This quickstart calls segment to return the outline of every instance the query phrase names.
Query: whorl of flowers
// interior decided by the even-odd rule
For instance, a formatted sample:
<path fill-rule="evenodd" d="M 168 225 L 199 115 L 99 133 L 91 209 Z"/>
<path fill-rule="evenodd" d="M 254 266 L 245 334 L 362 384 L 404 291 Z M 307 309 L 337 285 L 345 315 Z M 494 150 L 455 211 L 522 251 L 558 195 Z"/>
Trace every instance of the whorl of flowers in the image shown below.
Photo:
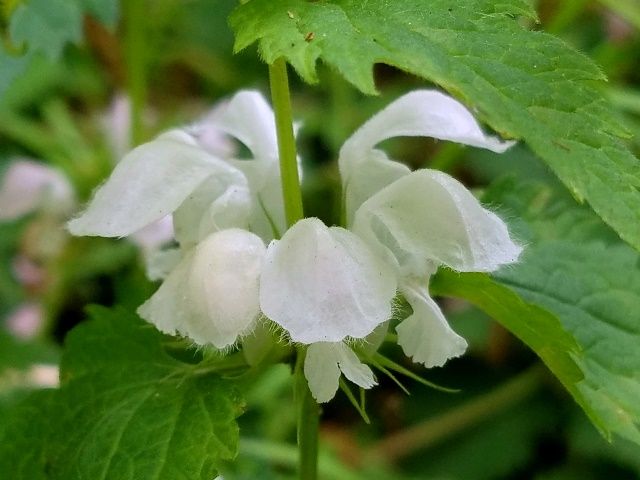
<path fill-rule="evenodd" d="M 68 224 L 74 235 L 127 236 L 171 213 L 179 248 L 159 257 L 154 276 L 166 277 L 157 292 L 138 309 L 139 314 L 164 332 L 185 335 L 198 344 L 209 344 L 222 349 L 238 343 L 266 318 L 280 326 L 292 343 L 307 345 L 304 371 L 315 399 L 322 403 L 335 396 L 341 375 L 367 389 L 376 383 L 372 372 L 351 346 L 373 341 L 372 332 L 387 328 L 396 295 L 402 295 L 414 311 L 396 327 L 398 343 L 409 357 L 427 367 L 438 366 L 466 351 L 466 341 L 451 329 L 437 304 L 429 297 L 428 281 L 441 264 L 460 272 L 488 272 L 515 261 L 522 249 L 511 240 L 504 221 L 483 207 L 461 183 L 443 172 L 423 169 L 413 172 L 374 147 L 385 139 L 401 136 L 426 136 L 501 152 L 512 144 L 484 134 L 470 112 L 457 101 L 437 91 L 421 90 L 404 95 L 369 120 L 344 143 L 338 159 L 342 181 L 344 225 L 328 227 L 316 218 L 305 218 L 286 230 L 273 111 L 261 95 L 253 91 L 241 91 L 194 126 L 170 131 L 128 153 L 115 169 L 109 180 L 98 190 L 85 212 Z M 219 148 L 219 138 L 234 138 L 249 148 L 252 159 L 237 159 L 232 150 Z"/>

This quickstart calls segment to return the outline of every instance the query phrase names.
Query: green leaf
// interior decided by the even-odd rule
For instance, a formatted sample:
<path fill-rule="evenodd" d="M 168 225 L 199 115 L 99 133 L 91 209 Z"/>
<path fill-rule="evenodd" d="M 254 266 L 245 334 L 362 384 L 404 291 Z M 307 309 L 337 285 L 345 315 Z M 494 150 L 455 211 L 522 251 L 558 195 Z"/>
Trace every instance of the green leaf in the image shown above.
<path fill-rule="evenodd" d="M 585 375 L 585 380 L 578 385 L 579 393 L 597 416 L 597 423 L 609 437 L 612 431 L 640 445 L 640 351 L 637 346 L 640 336 L 640 255 L 626 245 L 606 245 L 600 242 L 575 243 L 563 240 L 545 242 L 527 249 L 520 264 L 500 272 L 496 277 L 528 301 L 541 305 L 558 316 L 565 328 L 572 333 L 584 351 L 577 359 Z"/>
<path fill-rule="evenodd" d="M 529 182 L 512 182 L 506 181 L 491 189 L 486 196 L 507 211 L 507 219 L 516 215 L 526 220 L 529 229 L 526 235 L 529 245 L 518 263 L 495 274 L 495 278 L 527 301 L 539 305 L 558 317 L 564 328 L 574 336 L 581 348 L 581 353 L 575 358 L 586 378 L 577 385 L 581 399 L 579 403 L 588 405 L 587 412 L 608 438 L 614 433 L 640 444 L 640 351 L 637 346 L 640 335 L 640 254 L 623 243 L 588 210 L 577 205 L 548 186 Z"/>
<path fill-rule="evenodd" d="M 69 336 L 62 364 L 62 377 L 69 382 L 62 391 L 61 403 L 72 407 L 62 420 L 66 440 L 56 456 L 63 459 L 53 469 L 57 478 L 116 478 L 125 480 L 179 478 L 210 480 L 216 474 L 216 465 L 223 459 L 231 459 L 235 454 L 238 438 L 238 429 L 235 419 L 240 414 L 240 403 L 230 382 L 216 375 L 200 373 L 197 365 L 182 363 L 169 356 L 162 347 L 162 335 L 151 326 L 122 311 L 111 312 L 101 308 L 93 308 L 93 321 L 74 330 Z"/>
<path fill-rule="evenodd" d="M 640 163 L 617 138 L 628 134 L 619 124 L 597 89 L 604 76 L 591 61 L 552 35 L 526 30 L 516 17 L 536 18 L 529 2 L 522 0 L 467 0 L 455 2 L 448 0 L 329 0 L 321 2 L 298 0 L 252 0 L 236 8 L 229 19 L 236 34 L 236 52 L 258 41 L 260 54 L 268 64 L 284 56 L 307 82 L 316 82 L 315 65 L 320 58 L 364 93 L 375 93 L 373 66 L 377 63 L 385 63 L 432 81 L 463 101 L 483 119 L 504 136 L 524 140 L 547 164 L 579 201 L 587 200 L 595 211 L 631 245 L 640 249 Z"/>
<path fill-rule="evenodd" d="M 233 383 L 212 372 L 209 366 L 181 362 L 166 353 L 162 344 L 164 337 L 151 326 L 125 311 L 92 308 L 93 319 L 73 330 L 68 337 L 62 364 L 63 387 L 55 394 L 48 411 L 32 419 L 33 427 L 11 440 L 21 444 L 27 442 L 23 435 L 32 435 L 35 424 L 51 423 L 50 432 L 46 438 L 28 437 L 42 449 L 40 470 L 46 470 L 46 478 L 57 480 L 106 479 L 132 480 L 143 479 L 193 479 L 210 480 L 216 476 L 219 462 L 235 457 L 238 439 L 237 417 L 243 409 Z M 0 467 L 11 464 L 17 468 L 32 459 L 31 454 L 15 452 L 2 446 L 0 450 Z M 29 466 L 28 475 L 14 479 L 39 478 Z"/>
<path fill-rule="evenodd" d="M 556 317 L 544 309 L 526 301 L 515 292 L 493 280 L 487 274 L 477 273 L 458 273 L 447 270 L 441 270 L 431 283 L 430 288 L 433 294 L 463 298 L 486 312 L 532 349 L 574 397 L 579 404 L 588 410 L 589 406 L 580 395 L 577 385 L 583 378 L 583 374 L 574 359 L 580 355 L 580 348 L 572 336 L 567 333 Z"/>
<path fill-rule="evenodd" d="M 110 28 L 115 27 L 119 14 L 119 2 L 115 0 L 25 0 L 16 5 L 7 5 L 8 12 L 11 13 L 8 27 L 10 38 L 16 49 L 22 51 L 23 55 L 12 55 L 0 44 L 0 95 L 4 94 L 9 87 L 20 75 L 24 73 L 36 55 L 42 55 L 50 60 L 59 60 L 67 43 L 79 43 L 83 37 L 83 16 L 88 13 Z"/>
<path fill-rule="evenodd" d="M 49 418 L 52 412 L 52 406 L 55 402 L 56 394 L 55 390 L 43 390 L 34 392 L 26 399 L 10 411 L 8 415 L 4 415 L 0 424 L 0 473 L 6 474 L 11 473 L 11 480 L 51 480 L 52 477 L 48 476 L 46 448 L 50 446 L 47 441 L 52 437 L 53 420 Z"/>
<path fill-rule="evenodd" d="M 30 50 L 41 52 L 53 59 L 59 58 L 67 42 L 79 42 L 82 37 L 82 11 L 76 1 L 60 0 L 31 0 L 18 6 L 11 18 L 10 31 L 12 40 L 18 44 L 25 43 Z"/>

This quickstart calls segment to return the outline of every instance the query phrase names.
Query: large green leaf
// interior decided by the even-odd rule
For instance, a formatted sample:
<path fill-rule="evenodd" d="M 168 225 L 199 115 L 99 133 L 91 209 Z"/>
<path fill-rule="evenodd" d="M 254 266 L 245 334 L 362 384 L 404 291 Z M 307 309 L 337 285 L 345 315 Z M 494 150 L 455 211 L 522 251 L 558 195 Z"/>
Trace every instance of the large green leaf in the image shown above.
<path fill-rule="evenodd" d="M 487 193 L 492 203 L 502 205 L 509 217 L 517 216 L 525 221 L 527 229 L 518 229 L 529 244 L 520 262 L 495 274 L 494 278 L 529 302 L 540 306 L 557 316 L 564 328 L 574 336 L 581 348 L 580 354 L 574 357 L 584 373 L 585 379 L 577 385 L 581 403 L 588 404 L 587 411 L 606 434 L 616 433 L 640 444 L 640 348 L 640 254 L 618 240 L 613 233 L 588 210 L 565 198 L 548 186 L 529 183 L 504 182 Z"/>
<path fill-rule="evenodd" d="M 604 76 L 591 61 L 552 35 L 526 30 L 517 17 L 536 18 L 529 2 L 522 0 L 468 0 L 453 2 L 449 0 L 330 0 L 319 2 L 300 0 L 252 0 L 236 8 L 230 19 L 236 34 L 236 50 L 241 50 L 257 41 L 261 55 L 269 64 L 279 57 L 285 57 L 306 81 L 316 81 L 315 65 L 320 58 L 364 92 L 375 93 L 373 67 L 377 62 L 392 65 L 434 82 L 462 100 L 495 129 L 506 136 L 524 140 L 550 167 L 580 202 L 586 199 L 597 213 L 629 243 L 640 249 L 640 163 L 616 137 L 626 135 L 596 88 Z"/>
<path fill-rule="evenodd" d="M 41 390 L 33 393 L 26 399 L 9 411 L 10 415 L 3 415 L 0 424 L 0 473 L 3 478 L 9 478 L 13 480 L 51 480 L 47 470 L 48 463 L 46 449 L 50 447 L 49 441 L 53 438 L 53 428 L 55 417 L 49 418 L 54 413 L 51 405 L 55 404 L 56 392 L 52 390 Z"/>
<path fill-rule="evenodd" d="M 432 294 L 463 298 L 480 308 L 499 322 L 534 351 L 561 382 L 571 393 L 579 404 L 590 414 L 594 421 L 598 420 L 594 413 L 590 412 L 590 407 L 580 394 L 577 384 L 583 379 L 583 375 L 575 360 L 580 354 L 580 348 L 572 336 L 568 334 L 555 316 L 544 309 L 526 301 L 511 289 L 491 279 L 487 274 L 477 273 L 456 273 L 449 270 L 441 270 L 431 283 L 430 287 Z"/>
<path fill-rule="evenodd" d="M 577 359 L 585 375 L 585 380 L 578 385 L 581 395 L 596 413 L 607 431 L 617 433 L 640 444 L 640 351 L 638 347 L 640 338 L 640 257 L 635 251 L 624 245 L 607 246 L 599 242 L 579 244 L 562 240 L 550 241 L 531 247 L 526 251 L 521 263 L 498 274 L 497 278 L 529 301 L 543 306 L 558 316 L 565 328 L 573 334 L 584 351 Z"/>
<path fill-rule="evenodd" d="M 242 407 L 232 384 L 202 365 L 182 362 L 167 354 L 162 345 L 163 336 L 151 326 L 142 322 L 135 316 L 120 310 L 112 312 L 102 308 L 92 309 L 93 320 L 77 328 L 69 335 L 62 363 L 63 387 L 43 406 L 41 415 L 32 415 L 30 422 L 34 425 L 22 434 L 9 438 L 23 422 L 20 412 L 33 413 L 31 402 L 20 406 L 8 427 L 0 432 L 0 467 L 12 472 L 21 469 L 39 479 L 35 472 L 46 472 L 46 477 L 57 480 L 104 479 L 194 479 L 211 480 L 216 474 L 219 461 L 233 458 L 237 449 L 238 431 L 236 420 Z M 39 455 L 20 454 L 10 444 L 22 445 L 29 441 L 22 436 L 28 435 Z M 42 438 L 32 436 L 37 429 L 49 432 Z M 32 476 L 13 477 L 22 480 Z"/>

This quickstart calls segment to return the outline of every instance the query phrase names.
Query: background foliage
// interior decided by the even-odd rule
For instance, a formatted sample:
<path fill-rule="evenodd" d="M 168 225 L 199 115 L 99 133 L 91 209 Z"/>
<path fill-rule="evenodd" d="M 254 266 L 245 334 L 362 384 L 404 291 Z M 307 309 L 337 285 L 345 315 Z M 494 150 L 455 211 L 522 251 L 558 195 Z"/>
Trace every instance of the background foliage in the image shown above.
<path fill-rule="evenodd" d="M 127 91 L 134 107 L 130 130 L 134 143 L 142 142 L 167 127 L 194 121 L 216 100 L 240 88 L 255 87 L 267 93 L 265 61 L 285 55 L 299 75 L 293 78 L 295 115 L 304 123 L 298 141 L 305 165 L 305 212 L 332 223 L 338 210 L 336 152 L 346 137 L 375 111 L 408 89 L 429 86 L 445 89 L 468 104 L 490 128 L 522 142 L 503 156 L 424 139 L 391 140 L 382 145 L 394 156 L 415 167 L 439 168 L 461 178 L 506 219 L 526 250 L 521 262 L 492 276 L 441 271 L 432 286 L 455 329 L 470 341 L 470 353 L 440 369 L 415 372 L 437 383 L 462 389 L 458 394 L 443 393 L 402 378 L 410 396 L 384 375 L 365 403 L 371 423 L 367 425 L 343 394 L 324 409 L 320 471 L 326 479 L 625 479 L 640 478 L 640 351 L 637 347 L 640 330 L 640 169 L 636 159 L 640 150 L 640 8 L 635 1 L 571 0 L 537 2 L 474 0 L 455 2 L 417 0 L 360 2 L 344 0 L 322 2 L 253 0 L 241 6 L 230 0 L 132 0 L 124 2 L 85 0 L 5 0 L 2 4 L 3 42 L 0 46 L 0 175 L 16 157 L 32 157 L 64 171 L 82 202 L 107 175 L 115 161 L 105 117 L 115 94 Z M 130 313 L 156 288 L 144 278 L 140 251 L 124 240 L 70 239 L 42 212 L 0 225 L 0 443 L 0 476 L 18 479 L 144 478 L 209 480 L 219 471 L 227 478 L 292 478 L 297 458 L 289 366 L 283 364 L 246 371 L 236 360 L 160 334 Z M 42 307 L 41 326 L 29 339 L 15 336 L 10 318 L 26 303 Z M 15 265 L 25 257 L 37 265 L 42 275 L 29 285 L 18 281 Z M 60 365 L 61 385 L 53 390 L 41 368 Z M 384 355 L 403 363 L 398 347 L 384 346 Z"/>

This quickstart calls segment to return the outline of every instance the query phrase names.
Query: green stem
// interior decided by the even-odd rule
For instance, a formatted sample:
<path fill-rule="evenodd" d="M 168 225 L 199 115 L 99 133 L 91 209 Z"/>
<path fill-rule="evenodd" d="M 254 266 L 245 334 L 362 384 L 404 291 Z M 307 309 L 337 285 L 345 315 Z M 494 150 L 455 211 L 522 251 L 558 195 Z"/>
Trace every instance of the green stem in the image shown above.
<path fill-rule="evenodd" d="M 366 457 L 373 461 L 383 459 L 389 463 L 393 463 L 413 453 L 417 450 L 426 448 L 436 443 L 478 423 L 487 418 L 521 402 L 539 388 L 546 375 L 546 370 L 541 365 L 536 365 L 493 390 L 449 411 L 442 415 L 403 430 L 388 437 L 379 442 L 370 449 Z"/>
<path fill-rule="evenodd" d="M 280 164 L 280 171 L 286 218 L 289 227 L 304 217 L 297 161 L 296 150 L 293 128 L 293 122 L 286 63 L 282 57 L 269 65 L 269 72 L 272 100 L 275 116 Z"/>
<path fill-rule="evenodd" d="M 302 480 L 317 480 L 318 464 L 319 406 L 312 396 L 306 379 L 304 375 L 303 368 L 304 358 L 306 353 L 304 348 L 300 348 L 298 351 L 294 375 L 296 399 L 296 403 L 298 406 L 298 417 L 297 434 L 299 457 L 299 478 Z"/>
<path fill-rule="evenodd" d="M 146 44 L 149 40 L 146 36 L 145 26 L 147 22 L 146 0 L 126 0 L 123 4 L 126 21 L 125 40 L 125 48 L 128 90 L 131 103 L 131 140 L 133 145 L 139 145 L 144 139 L 143 111 L 147 100 L 147 71 Z"/>
<path fill-rule="evenodd" d="M 240 455 L 274 463 L 293 469 L 298 461 L 296 448 L 291 445 L 269 442 L 257 439 L 245 438 L 240 439 Z M 323 478 L 334 480 L 362 480 L 368 476 L 358 474 L 355 470 L 344 465 L 339 461 L 325 452 L 325 454 L 320 456 L 319 466 L 319 470 Z M 391 478 L 385 475 L 383 478 Z"/>
<path fill-rule="evenodd" d="M 278 144 L 281 178 L 286 220 L 289 228 L 304 217 L 293 126 L 293 119 L 287 73 L 287 66 L 284 58 L 280 58 L 269 65 L 269 73 L 272 101 L 274 110 Z M 305 480 L 317 480 L 318 457 L 319 407 L 311 395 L 303 370 L 303 365 L 306 352 L 305 347 L 298 348 L 295 371 L 295 399 L 298 407 L 297 432 L 299 455 L 299 478 Z"/>

